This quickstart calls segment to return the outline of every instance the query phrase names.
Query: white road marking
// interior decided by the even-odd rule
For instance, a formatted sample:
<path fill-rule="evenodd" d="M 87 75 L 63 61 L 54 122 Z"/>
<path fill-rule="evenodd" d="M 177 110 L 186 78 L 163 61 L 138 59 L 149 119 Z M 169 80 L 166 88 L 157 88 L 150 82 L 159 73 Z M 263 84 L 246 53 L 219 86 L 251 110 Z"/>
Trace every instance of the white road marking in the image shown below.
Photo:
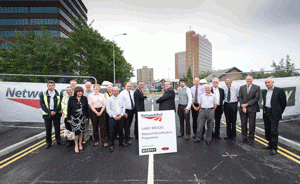
<path fill-rule="evenodd" d="M 154 184 L 154 166 L 153 168 L 154 164 L 154 156 L 153 154 L 149 154 L 149 158 L 148 171 L 148 178 L 147 182 L 148 180 L 147 184 Z"/>
<path fill-rule="evenodd" d="M 212 169 L 212 170 L 207 173 L 204 177 L 207 177 L 209 173 L 210 173 L 223 163 L 223 161 L 222 161 L 217 165 Z"/>

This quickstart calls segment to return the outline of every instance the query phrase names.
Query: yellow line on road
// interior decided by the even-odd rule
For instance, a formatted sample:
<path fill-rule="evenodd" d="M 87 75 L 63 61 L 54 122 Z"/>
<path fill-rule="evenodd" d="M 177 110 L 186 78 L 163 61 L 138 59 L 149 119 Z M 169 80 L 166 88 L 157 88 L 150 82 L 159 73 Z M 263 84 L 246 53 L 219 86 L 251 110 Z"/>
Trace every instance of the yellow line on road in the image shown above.
<path fill-rule="evenodd" d="M 13 155 L 8 158 L 4 159 L 5 160 L 0 161 L 0 165 L 1 164 L 7 161 L 12 159 L 14 160 L 10 161 L 5 164 L 0 166 L 0 169 L 13 162 L 33 151 L 42 146 L 46 144 L 45 141 L 46 140 L 43 140 L 39 142 L 19 152 Z M 15 157 L 27 151 L 28 152 L 20 156 L 15 159 L 13 159 Z M 52 135 L 52 140 L 55 140 L 54 136 L 56 135 Z M 61 133 L 63 132 L 62 130 Z M 29 150 L 31 151 L 28 151 L 28 149 Z M 33 149 L 31 150 L 29 149 Z M 39 147 L 36 147 L 37 146 Z"/>
<path fill-rule="evenodd" d="M 300 159 L 300 156 L 293 153 L 279 146 L 278 145 L 278 150 L 279 148 L 278 153 L 279 153 L 284 156 L 298 163 L 299 165 L 300 163 L 300 161 L 298 160 L 296 160 L 298 159 Z M 263 145 L 268 146 L 268 141 L 257 135 L 255 135 L 255 141 L 256 141 L 262 144 Z M 236 125 L 236 130 L 240 132 L 241 132 L 241 127 L 237 126 Z M 223 122 L 221 123 L 225 124 L 227 123 Z M 296 157 L 294 158 L 292 157 Z M 296 159 L 294 159 L 296 158 L 298 158 Z M 291 155 L 288 155 L 289 154 Z"/>

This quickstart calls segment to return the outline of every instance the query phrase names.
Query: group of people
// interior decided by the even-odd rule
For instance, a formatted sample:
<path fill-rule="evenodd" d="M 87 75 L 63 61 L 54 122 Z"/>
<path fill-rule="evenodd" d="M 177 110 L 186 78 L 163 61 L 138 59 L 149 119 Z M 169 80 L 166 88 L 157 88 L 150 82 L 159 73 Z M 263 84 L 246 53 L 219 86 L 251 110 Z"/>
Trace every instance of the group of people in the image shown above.
<path fill-rule="evenodd" d="M 70 141 L 69 146 L 75 146 L 75 153 L 83 150 L 83 146 L 89 139 L 89 118 L 93 127 L 93 134 L 94 146 L 99 146 L 99 126 L 100 130 L 101 143 L 104 147 L 108 147 L 112 153 L 114 149 L 114 139 L 118 136 L 120 146 L 126 146 L 131 144 L 130 128 L 135 114 L 134 136 L 138 140 L 138 122 L 137 113 L 145 110 L 144 100 L 149 97 L 145 96 L 142 90 L 145 85 L 140 80 L 137 84 L 137 89 L 133 92 L 131 89 L 131 83 L 127 83 L 124 90 L 120 93 L 118 88 L 109 85 L 105 94 L 100 93 L 100 84 L 93 85 L 89 82 L 85 82 L 85 90 L 77 84 L 76 80 L 70 80 L 70 86 L 66 88 L 66 94 L 61 94 L 55 89 L 55 81 L 47 81 L 47 88 L 49 89 L 40 95 L 40 102 L 43 112 L 43 116 L 46 128 L 46 135 L 47 149 L 51 147 L 52 139 L 51 140 L 52 121 L 55 128 L 55 136 L 57 144 L 65 144 L 61 141 L 60 134 L 60 120 L 63 112 L 65 119 L 65 128 L 75 133 L 75 141 Z M 229 77 L 225 81 L 226 86 L 224 89 L 219 87 L 219 81 L 216 77 L 212 82 L 212 87 L 208 84 L 201 86 L 199 78 L 194 78 L 194 87 L 188 88 L 184 79 L 180 79 L 177 90 L 179 98 L 177 112 L 180 124 L 180 132 L 178 137 L 183 137 L 185 132 L 185 139 L 190 139 L 191 132 L 190 121 L 190 111 L 192 111 L 192 125 L 194 142 L 196 143 L 204 139 L 204 133 L 206 144 L 211 145 L 213 137 L 220 139 L 220 120 L 224 111 L 226 122 L 226 134 L 225 139 L 236 141 L 236 126 L 238 106 L 238 102 L 240 103 L 239 110 L 241 122 L 242 138 L 241 142 L 253 145 L 255 132 L 256 113 L 260 111 L 258 103 L 260 96 L 260 86 L 253 84 L 253 77 L 249 75 L 245 78 L 247 84 L 242 86 L 238 89 L 232 85 L 232 81 Z M 274 156 L 277 152 L 278 134 L 278 125 L 286 106 L 286 96 L 284 90 L 280 88 L 274 87 L 274 82 L 270 77 L 264 81 L 267 89 L 262 91 L 263 107 L 263 116 L 265 127 L 265 134 L 269 145 L 265 148 L 270 150 L 270 154 Z M 165 85 L 166 90 L 162 96 L 155 101 L 159 104 L 159 110 L 174 110 L 176 113 L 175 100 L 175 91 L 171 86 L 171 82 L 167 81 Z"/>
<path fill-rule="evenodd" d="M 99 84 L 92 85 L 89 81 L 85 83 L 85 89 L 77 85 L 75 80 L 70 80 L 70 86 L 67 87 L 64 95 L 55 90 L 55 82 L 50 79 L 47 83 L 48 90 L 40 94 L 40 102 L 43 113 L 43 118 L 45 122 L 46 132 L 46 149 L 50 148 L 52 144 L 52 140 L 51 136 L 52 132 L 52 123 L 54 124 L 56 141 L 58 145 L 65 144 L 61 141 L 60 132 L 60 120 L 63 113 L 64 117 L 65 128 L 75 134 L 75 140 L 70 140 L 68 146 L 74 146 L 75 147 L 74 151 L 77 153 L 83 150 L 83 144 L 90 140 L 89 129 L 89 124 L 91 119 L 93 130 L 93 145 L 98 147 L 100 139 L 102 145 L 109 148 L 112 153 L 114 150 L 114 139 L 117 138 L 120 146 L 126 146 L 131 144 L 130 128 L 133 120 L 133 116 L 136 115 L 138 111 L 145 111 L 144 99 L 149 98 L 143 94 L 143 82 L 138 82 L 138 88 L 134 93 L 131 89 L 131 83 L 127 83 L 124 90 L 119 94 L 119 88 L 108 85 L 107 88 L 107 92 L 103 94 L 99 92 L 100 88 Z M 136 117 L 134 132 L 135 138 L 138 139 L 138 122 Z M 100 138 L 99 135 L 99 128 L 100 130 Z"/>
<path fill-rule="evenodd" d="M 219 87 L 219 81 L 216 77 L 212 82 L 212 87 L 208 84 L 201 86 L 199 78 L 194 78 L 194 86 L 190 88 L 187 87 L 185 80 L 180 79 L 180 87 L 177 88 L 179 98 L 177 114 L 178 113 L 180 124 L 180 132 L 178 137 L 184 137 L 184 127 L 187 141 L 191 136 L 190 119 L 190 111 L 192 111 L 192 117 L 193 121 L 192 125 L 194 142 L 196 143 L 203 139 L 205 133 L 205 140 L 206 144 L 210 145 L 213 137 L 220 139 L 220 125 L 221 117 L 224 111 L 226 122 L 226 136 L 223 138 L 236 141 L 236 131 L 237 111 L 239 111 L 241 122 L 241 130 L 242 138 L 241 143 L 247 143 L 253 146 L 255 134 L 256 113 L 260 111 L 258 103 L 260 96 L 260 86 L 253 84 L 253 77 L 249 75 L 246 78 L 246 85 L 242 85 L 239 89 L 233 86 L 232 85 L 232 81 L 229 77 L 225 81 L 226 87 L 223 89 Z M 280 88 L 274 87 L 274 82 L 270 77 L 264 81 L 267 89 L 262 91 L 263 107 L 263 116 L 265 128 L 265 135 L 269 145 L 264 149 L 270 149 L 270 154 L 274 156 L 277 152 L 278 134 L 278 125 L 286 106 L 286 96 L 284 90 Z M 207 123 L 207 129 L 205 129 L 205 123 Z M 240 105 L 238 110 L 238 101 Z M 249 132 L 248 129 L 248 123 L 249 125 Z"/>

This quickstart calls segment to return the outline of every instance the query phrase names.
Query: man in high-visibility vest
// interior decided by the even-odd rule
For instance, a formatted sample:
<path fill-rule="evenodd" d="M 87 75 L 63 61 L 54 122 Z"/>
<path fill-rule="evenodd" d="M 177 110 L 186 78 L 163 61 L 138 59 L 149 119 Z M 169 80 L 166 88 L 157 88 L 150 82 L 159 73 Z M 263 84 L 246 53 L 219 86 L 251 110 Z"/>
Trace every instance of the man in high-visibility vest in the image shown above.
<path fill-rule="evenodd" d="M 65 127 L 67 130 L 72 131 L 71 123 L 67 122 L 67 112 L 69 111 L 67 111 L 69 96 L 70 98 L 73 94 L 73 91 L 71 87 L 72 86 L 68 86 L 66 89 L 66 94 L 63 98 L 61 104 L 62 111 L 65 119 L 64 118 Z M 74 140 L 69 140 L 69 145 L 68 143 L 67 147 L 71 147 L 75 145 Z"/>
<path fill-rule="evenodd" d="M 40 93 L 40 103 L 43 113 L 43 118 L 45 122 L 46 132 L 46 142 L 47 144 L 46 149 L 50 149 L 52 142 L 51 134 L 52 136 L 52 122 L 53 122 L 55 129 L 55 135 L 56 141 L 58 145 L 65 144 L 61 141 L 60 132 L 60 120 L 62 115 L 61 106 L 62 95 L 56 90 L 55 89 L 55 82 L 51 80 L 47 81 L 47 86 L 48 90 L 46 92 Z"/>

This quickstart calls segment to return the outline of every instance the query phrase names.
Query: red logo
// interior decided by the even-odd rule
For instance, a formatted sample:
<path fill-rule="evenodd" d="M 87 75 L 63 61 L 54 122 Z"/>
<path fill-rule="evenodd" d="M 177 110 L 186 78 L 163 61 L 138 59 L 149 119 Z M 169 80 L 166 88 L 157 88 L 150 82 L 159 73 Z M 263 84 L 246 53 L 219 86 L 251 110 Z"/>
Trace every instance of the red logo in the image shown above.
<path fill-rule="evenodd" d="M 33 107 L 39 109 L 41 108 L 40 104 L 40 100 L 38 99 L 24 99 L 10 98 L 6 98 L 8 99 L 16 102 L 21 103 L 25 105 Z"/>
<path fill-rule="evenodd" d="M 143 118 L 152 120 L 161 122 L 162 120 L 162 116 L 154 116 L 152 117 L 143 117 Z"/>
<path fill-rule="evenodd" d="M 162 150 L 167 151 L 165 150 L 169 150 L 169 147 L 163 147 Z"/>

